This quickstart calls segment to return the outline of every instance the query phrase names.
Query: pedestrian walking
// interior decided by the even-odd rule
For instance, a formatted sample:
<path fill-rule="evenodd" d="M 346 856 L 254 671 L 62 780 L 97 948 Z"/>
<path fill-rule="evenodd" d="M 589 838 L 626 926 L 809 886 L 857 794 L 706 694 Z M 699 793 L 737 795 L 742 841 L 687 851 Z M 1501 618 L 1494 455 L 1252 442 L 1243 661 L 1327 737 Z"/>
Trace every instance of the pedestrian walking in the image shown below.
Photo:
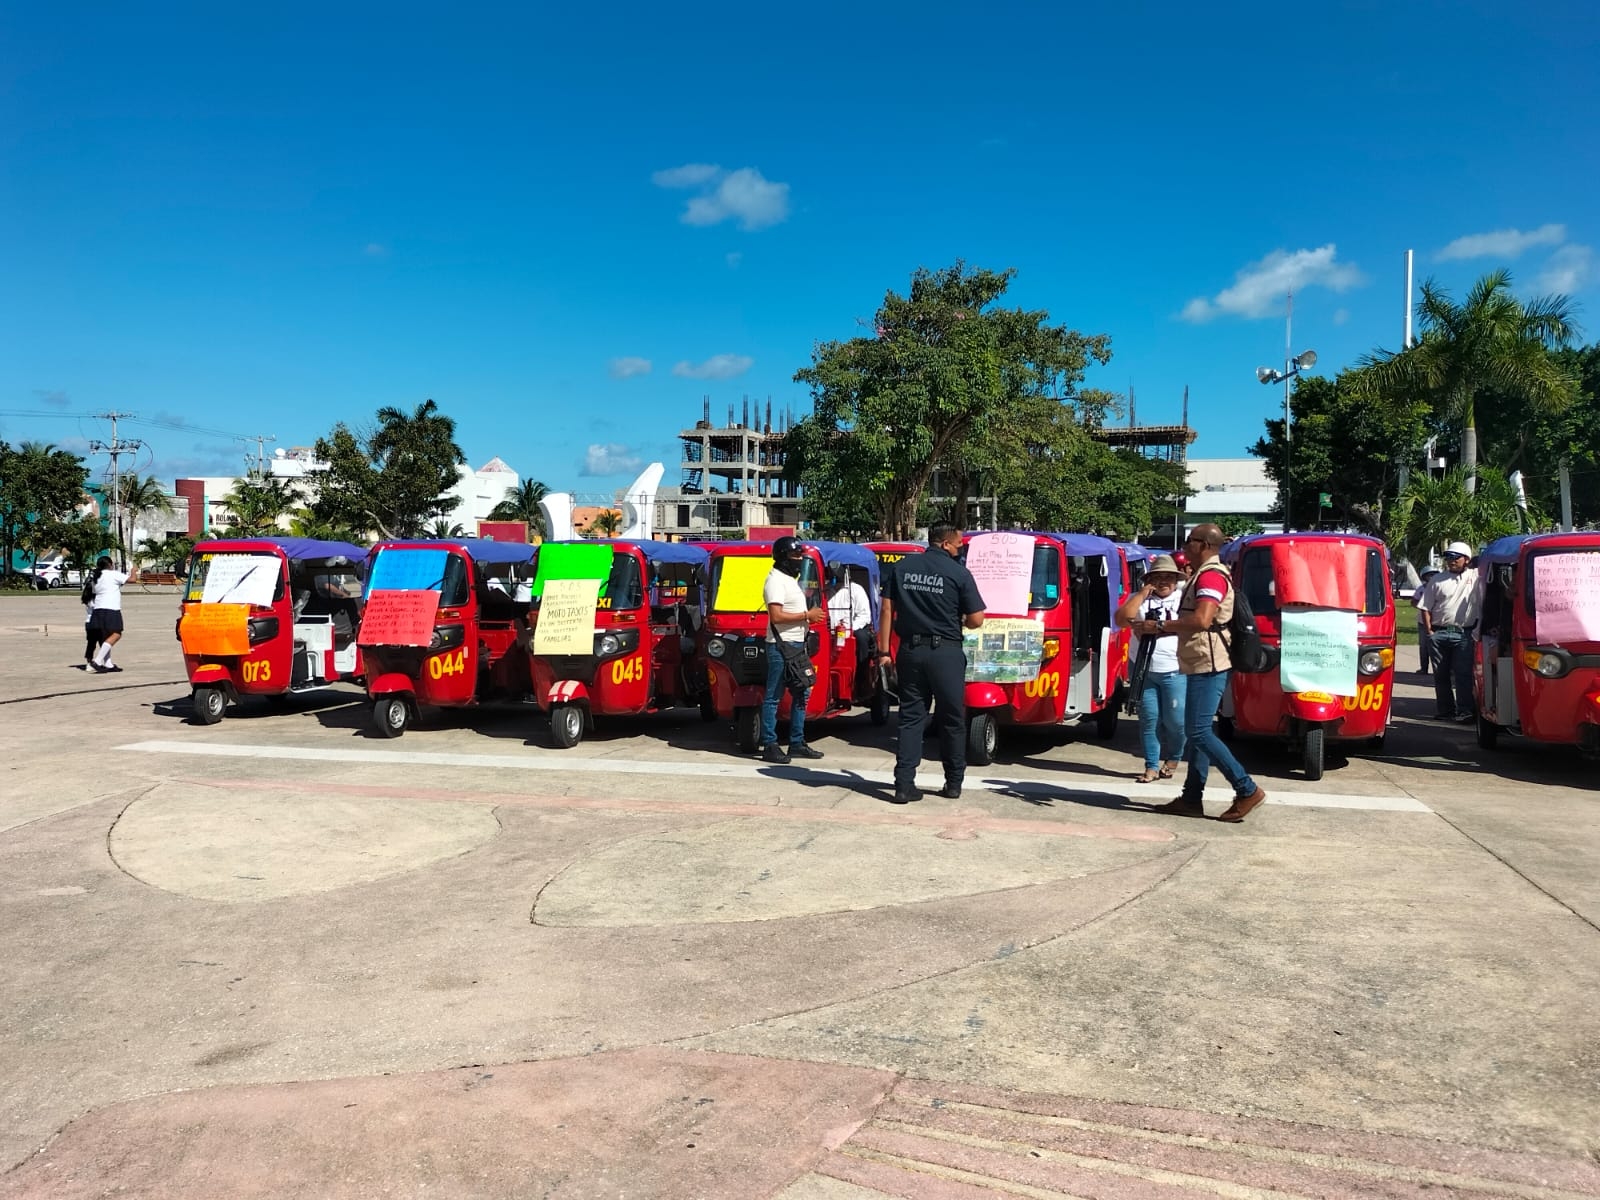
<path fill-rule="evenodd" d="M 1444 570 L 1425 583 L 1417 595 L 1417 606 L 1432 648 L 1437 719 L 1467 723 L 1474 722 L 1472 633 L 1478 620 L 1477 571 L 1471 567 L 1472 549 L 1466 542 L 1450 542 L 1443 556 Z"/>
<path fill-rule="evenodd" d="M 783 536 L 775 541 L 772 552 L 774 564 L 765 581 L 763 596 L 770 617 L 766 640 L 767 678 L 761 713 L 762 758 L 766 763 L 788 764 L 792 758 L 819 759 L 824 755 L 804 742 L 805 709 L 811 686 L 800 683 L 800 675 L 811 666 L 807 642 L 810 624 L 824 619 L 825 613 L 820 607 L 810 607 L 798 579 L 806 561 L 804 543 L 794 536 Z M 785 689 L 792 695 L 788 752 L 778 745 L 776 727 L 778 707 Z"/>
<path fill-rule="evenodd" d="M 1186 682 L 1178 667 L 1178 637 L 1174 634 L 1153 637 L 1135 633 L 1129 657 L 1143 669 L 1135 678 L 1135 701 L 1144 756 L 1144 771 L 1134 779 L 1143 784 L 1173 777 L 1184 756 L 1186 745 L 1184 726 Z M 1142 587 L 1131 595 L 1115 613 L 1119 627 L 1130 628 L 1147 621 L 1172 620 L 1177 618 L 1186 577 L 1171 555 L 1157 555 L 1151 562 Z"/>
<path fill-rule="evenodd" d="M 127 573 L 114 568 L 111 557 L 102 555 L 98 560 L 90 581 L 92 605 L 89 621 L 91 636 L 97 637 L 99 643 L 89 660 L 91 668 L 98 673 L 120 672 L 122 669 L 111 661 L 112 648 L 121 640 L 124 629 L 122 609 L 122 589 L 128 579 Z"/>
<path fill-rule="evenodd" d="M 1440 572 L 1436 569 L 1430 568 L 1421 573 L 1418 586 L 1412 593 L 1410 601 L 1415 611 L 1416 626 L 1418 637 L 1419 663 L 1418 673 L 1425 677 L 1430 673 L 1434 657 L 1431 637 L 1427 631 L 1425 615 L 1420 607 L 1419 602 L 1423 586 Z"/>
<path fill-rule="evenodd" d="M 80 593 L 80 600 L 85 612 L 85 641 L 84 664 L 76 669 L 87 671 L 91 669 L 101 642 L 100 636 L 93 623 L 94 572 L 85 575 Z"/>
<path fill-rule="evenodd" d="M 1199 524 L 1189 536 L 1184 546 L 1194 564 L 1194 577 L 1181 599 L 1177 618 L 1141 622 L 1138 632 L 1149 637 L 1177 633 L 1179 668 L 1185 679 L 1185 724 L 1188 770 L 1180 796 L 1157 810 L 1183 816 L 1204 817 L 1203 794 L 1211 766 L 1215 764 L 1233 787 L 1234 802 L 1218 819 L 1230 823 L 1242 822 L 1267 796 L 1234 757 L 1214 730 L 1214 720 L 1232 668 L 1226 628 L 1233 614 L 1235 600 L 1230 569 L 1217 557 L 1226 538 L 1215 524 Z"/>
<path fill-rule="evenodd" d="M 963 628 L 978 629 L 984 621 L 984 603 L 971 572 L 959 560 L 963 533 L 952 524 L 939 522 L 931 527 L 927 553 L 908 556 L 893 566 L 883 583 L 879 628 L 897 634 L 900 646 L 894 661 L 900 690 L 893 803 L 904 804 L 921 799 L 914 780 L 921 757 L 930 700 L 937 700 L 937 722 L 945 784 L 939 795 L 952 799 L 960 797 L 966 765 L 965 655 L 962 643 Z"/>

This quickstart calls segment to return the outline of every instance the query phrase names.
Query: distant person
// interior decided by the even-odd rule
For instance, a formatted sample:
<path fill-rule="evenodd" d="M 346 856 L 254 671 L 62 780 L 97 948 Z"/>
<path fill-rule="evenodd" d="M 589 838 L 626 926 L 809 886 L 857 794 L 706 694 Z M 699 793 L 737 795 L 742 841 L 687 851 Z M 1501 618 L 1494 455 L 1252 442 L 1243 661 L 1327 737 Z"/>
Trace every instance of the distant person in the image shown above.
<path fill-rule="evenodd" d="M 1144 754 L 1144 771 L 1134 780 L 1143 784 L 1173 777 L 1185 754 L 1186 738 L 1184 730 L 1186 682 L 1179 669 L 1177 634 L 1155 637 L 1136 634 L 1129 649 L 1130 661 L 1143 666 L 1135 699 Z M 1143 584 L 1116 611 L 1118 626 L 1131 629 L 1143 621 L 1176 620 L 1186 578 L 1172 556 L 1158 555 L 1152 561 Z"/>
<path fill-rule="evenodd" d="M 1211 765 L 1215 763 L 1234 788 L 1234 802 L 1218 819 L 1230 823 L 1240 822 L 1266 799 L 1266 794 L 1244 770 L 1214 730 L 1214 720 L 1232 668 L 1226 627 L 1233 614 L 1234 598 L 1230 569 L 1217 557 L 1226 537 L 1217 525 L 1206 522 L 1193 529 L 1184 547 L 1195 562 L 1194 579 L 1185 591 L 1176 620 L 1141 621 L 1137 631 L 1146 636 L 1179 635 L 1178 659 L 1186 683 L 1185 706 L 1188 769 L 1180 797 L 1158 808 L 1165 813 L 1204 818 L 1202 798 Z"/>
<path fill-rule="evenodd" d="M 1181 549 L 1174 552 L 1171 557 L 1176 565 L 1183 575 L 1185 583 L 1193 578 L 1193 568 L 1190 557 Z"/>
<path fill-rule="evenodd" d="M 86 638 L 84 658 L 84 665 L 77 669 L 86 670 L 92 669 L 96 653 L 101 643 L 100 635 L 93 623 L 93 606 L 94 590 L 93 571 L 84 577 L 79 601 L 83 604 L 85 615 L 85 632 Z"/>
<path fill-rule="evenodd" d="M 90 660 L 90 666 L 98 673 L 109 673 L 122 671 L 111 660 L 112 649 L 121 639 L 124 628 L 122 609 L 122 589 L 128 579 L 127 573 L 114 568 L 111 557 L 102 555 L 98 560 L 90 581 L 90 588 L 93 598 L 89 624 L 100 643 Z"/>
<path fill-rule="evenodd" d="M 960 798 L 966 765 L 965 657 L 962 628 L 979 629 L 985 620 L 984 602 L 972 574 L 958 558 L 962 547 L 962 532 L 949 522 L 932 525 L 927 553 L 908 556 L 894 564 L 884 582 L 879 627 L 899 636 L 899 648 L 895 662 L 899 688 L 899 709 L 893 803 L 904 804 L 921 799 L 914 780 L 922 755 L 924 730 L 928 720 L 930 699 L 937 699 L 939 737 L 946 784 L 939 794 L 950 799 Z M 880 651 L 879 660 L 890 657 Z"/>
<path fill-rule="evenodd" d="M 840 568 L 829 577 L 832 591 L 828 604 L 828 622 L 831 630 L 836 632 L 841 628 L 854 638 L 858 678 L 867 660 L 875 655 L 876 649 L 870 602 L 866 589 L 852 579 L 846 569 Z"/>
<path fill-rule="evenodd" d="M 1436 568 L 1428 568 L 1421 573 L 1418 585 L 1413 591 L 1410 600 L 1415 612 L 1419 652 L 1419 664 L 1418 673 L 1426 677 L 1430 673 L 1433 663 L 1433 650 L 1432 639 L 1427 630 L 1424 614 L 1419 604 L 1421 592 L 1426 583 L 1440 573 Z"/>
<path fill-rule="evenodd" d="M 1425 583 L 1417 595 L 1417 606 L 1432 647 L 1437 719 L 1468 723 L 1474 721 L 1472 632 L 1478 620 L 1477 571 L 1471 568 L 1472 548 L 1461 540 L 1450 543 L 1443 556 L 1444 570 Z"/>
<path fill-rule="evenodd" d="M 825 612 L 819 607 L 808 608 L 807 598 L 798 580 L 805 561 L 804 543 L 797 537 L 783 536 L 774 543 L 772 552 L 774 563 L 764 585 L 763 596 L 769 616 L 769 628 L 766 637 L 767 672 L 766 689 L 761 711 L 762 758 L 765 762 L 782 765 L 794 758 L 819 759 L 824 755 L 804 742 L 805 712 L 809 689 L 796 688 L 787 682 L 786 655 L 804 654 L 810 623 L 824 620 Z M 780 700 L 785 689 L 792 695 L 788 753 L 778 745 L 776 725 Z"/>

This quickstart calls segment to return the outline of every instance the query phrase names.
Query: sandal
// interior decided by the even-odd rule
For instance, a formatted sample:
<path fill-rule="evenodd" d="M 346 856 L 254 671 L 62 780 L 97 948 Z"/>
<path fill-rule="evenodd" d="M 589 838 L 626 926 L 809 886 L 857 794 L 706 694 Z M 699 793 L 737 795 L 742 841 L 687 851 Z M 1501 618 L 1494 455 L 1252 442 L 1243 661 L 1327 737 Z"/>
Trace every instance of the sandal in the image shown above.
<path fill-rule="evenodd" d="M 1135 777 L 1133 781 L 1140 784 L 1155 782 L 1159 779 L 1164 777 L 1158 772 L 1152 772 L 1147 770 L 1142 774 Z"/>
<path fill-rule="evenodd" d="M 1174 777 L 1179 764 L 1175 762 L 1163 763 L 1158 773 L 1159 779 L 1170 779 Z"/>

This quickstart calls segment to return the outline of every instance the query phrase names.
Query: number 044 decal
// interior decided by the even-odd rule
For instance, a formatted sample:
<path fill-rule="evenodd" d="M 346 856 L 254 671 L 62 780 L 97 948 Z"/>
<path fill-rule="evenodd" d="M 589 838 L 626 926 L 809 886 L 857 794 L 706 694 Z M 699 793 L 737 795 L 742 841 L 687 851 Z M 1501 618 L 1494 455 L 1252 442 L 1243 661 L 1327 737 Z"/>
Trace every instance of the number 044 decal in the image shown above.
<path fill-rule="evenodd" d="M 453 653 L 448 652 L 428 658 L 427 669 L 429 677 L 436 681 L 446 677 L 465 673 L 465 646 Z"/>
<path fill-rule="evenodd" d="M 611 679 L 614 684 L 619 684 L 636 681 L 642 681 L 645 676 L 645 667 L 642 655 L 634 655 L 628 657 L 615 660 L 611 663 Z"/>

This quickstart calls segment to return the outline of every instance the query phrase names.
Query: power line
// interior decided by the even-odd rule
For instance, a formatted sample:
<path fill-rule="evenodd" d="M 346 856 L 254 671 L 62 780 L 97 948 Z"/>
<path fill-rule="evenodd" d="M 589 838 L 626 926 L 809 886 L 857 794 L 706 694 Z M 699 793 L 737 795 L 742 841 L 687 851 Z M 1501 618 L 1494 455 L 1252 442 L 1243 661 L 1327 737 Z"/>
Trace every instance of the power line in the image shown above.
<path fill-rule="evenodd" d="M 119 419 L 132 420 L 134 415 L 113 410 L 102 414 L 93 414 L 96 418 L 109 420 L 111 424 L 111 439 L 109 443 L 103 443 L 97 440 L 90 443 L 90 453 L 105 453 L 109 456 L 112 481 L 110 509 L 111 513 L 111 527 L 114 540 L 120 539 L 120 482 L 119 459 L 122 455 L 135 454 L 146 445 L 139 439 L 119 440 L 117 425 Z M 123 546 L 123 554 L 127 555 L 127 547 Z"/>

